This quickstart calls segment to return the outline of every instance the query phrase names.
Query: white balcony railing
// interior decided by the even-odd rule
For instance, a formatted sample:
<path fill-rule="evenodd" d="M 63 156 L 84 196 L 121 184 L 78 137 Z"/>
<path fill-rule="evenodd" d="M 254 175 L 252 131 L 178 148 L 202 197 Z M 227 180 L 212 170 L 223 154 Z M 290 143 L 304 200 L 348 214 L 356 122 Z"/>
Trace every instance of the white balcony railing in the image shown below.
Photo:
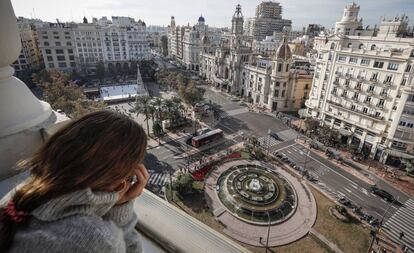
<path fill-rule="evenodd" d="M 52 134 L 59 126 L 55 124 L 59 119 L 47 103 L 38 100 L 22 81 L 12 76 L 14 71 L 10 66 L 19 56 L 21 48 L 20 39 L 15 15 L 10 0 L 1 0 L 0 6 L 0 120 L 0 198 L 28 176 L 26 171 L 18 175 L 12 166 L 19 160 L 32 154 L 44 141 L 48 134 Z M 144 247 L 149 247 L 146 252 L 223 252 L 250 252 L 230 239 L 200 222 L 182 211 L 150 193 L 145 191 L 134 205 L 139 217 L 138 229 L 144 234 Z"/>

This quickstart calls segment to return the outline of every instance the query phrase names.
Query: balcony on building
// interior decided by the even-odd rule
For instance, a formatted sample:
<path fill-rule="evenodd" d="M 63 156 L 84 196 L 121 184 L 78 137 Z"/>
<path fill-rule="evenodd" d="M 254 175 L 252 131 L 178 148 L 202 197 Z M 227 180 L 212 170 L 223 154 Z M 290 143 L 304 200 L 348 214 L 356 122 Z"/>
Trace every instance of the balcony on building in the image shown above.
<path fill-rule="evenodd" d="M 336 107 L 352 113 L 355 113 L 361 116 L 371 119 L 375 121 L 380 121 L 384 120 L 384 117 L 382 116 L 378 116 L 373 113 L 365 113 L 361 110 L 355 108 L 349 107 L 349 108 L 339 103 L 332 100 L 328 100 L 326 101 Z"/>
<path fill-rule="evenodd" d="M 52 110 L 49 104 L 36 98 L 22 81 L 13 76 L 14 70 L 10 66 L 17 58 L 20 53 L 21 45 L 16 19 L 10 0 L 2 0 L 0 4 L 0 56 L 0 105 L 0 198 L 23 181 L 29 176 L 27 171 L 19 172 L 13 168 L 18 160 L 30 156 L 53 133 L 70 119 Z M 148 191 L 144 191 L 142 195 L 135 201 L 134 205 L 139 218 L 137 229 L 143 236 L 144 251 L 149 253 L 170 252 L 249 252 L 232 240 L 202 223 L 184 212 Z"/>

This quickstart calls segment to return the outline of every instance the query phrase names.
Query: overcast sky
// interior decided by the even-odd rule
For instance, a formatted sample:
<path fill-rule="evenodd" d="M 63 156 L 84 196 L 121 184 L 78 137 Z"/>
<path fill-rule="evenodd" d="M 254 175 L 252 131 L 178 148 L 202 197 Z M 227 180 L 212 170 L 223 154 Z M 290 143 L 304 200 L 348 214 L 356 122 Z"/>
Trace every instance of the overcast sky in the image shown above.
<path fill-rule="evenodd" d="M 35 17 L 47 21 L 55 21 L 57 17 L 61 21 L 71 21 L 80 22 L 84 15 L 91 21 L 91 17 L 112 16 L 128 16 L 143 20 L 149 25 L 168 25 L 171 16 L 175 16 L 177 24 L 195 24 L 200 14 L 204 16 L 208 25 L 218 27 L 229 27 L 236 4 L 241 3 L 244 17 L 253 17 L 256 5 L 262 0 L 136 0 L 67 0 L 63 1 L 51 0 L 12 0 L 16 16 Z M 330 28 L 342 15 L 344 6 L 353 1 L 341 0 L 280 0 L 283 10 L 283 18 L 291 19 L 295 28 L 299 28 L 310 23 L 318 23 Z M 361 0 L 355 2 L 361 6 L 360 16 L 364 21 L 364 25 L 371 25 L 379 23 L 380 17 L 384 15 L 389 18 L 406 13 L 411 19 L 409 24 L 413 24 L 414 16 L 414 0 Z"/>

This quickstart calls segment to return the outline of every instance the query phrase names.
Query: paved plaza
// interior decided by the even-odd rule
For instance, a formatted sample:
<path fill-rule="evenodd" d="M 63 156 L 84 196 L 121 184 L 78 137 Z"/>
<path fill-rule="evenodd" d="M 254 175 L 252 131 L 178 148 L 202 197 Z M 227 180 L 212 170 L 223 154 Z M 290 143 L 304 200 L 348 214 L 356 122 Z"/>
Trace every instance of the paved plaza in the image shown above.
<path fill-rule="evenodd" d="M 292 185 L 296 192 L 298 204 L 295 213 L 287 220 L 281 223 L 270 226 L 268 245 L 271 247 L 288 244 L 300 239 L 308 234 L 316 220 L 317 214 L 317 206 L 314 197 L 309 188 L 297 179 L 282 169 L 273 165 L 257 161 L 238 160 L 225 163 L 217 167 L 209 176 L 206 180 L 205 189 L 205 196 L 211 210 L 218 221 L 224 225 L 224 233 L 237 240 L 254 246 L 265 247 L 268 230 L 268 225 L 260 225 L 245 221 L 236 216 L 225 207 L 219 198 L 216 188 L 217 181 L 221 174 L 232 167 L 248 164 L 257 165 L 269 168 L 282 176 Z"/>

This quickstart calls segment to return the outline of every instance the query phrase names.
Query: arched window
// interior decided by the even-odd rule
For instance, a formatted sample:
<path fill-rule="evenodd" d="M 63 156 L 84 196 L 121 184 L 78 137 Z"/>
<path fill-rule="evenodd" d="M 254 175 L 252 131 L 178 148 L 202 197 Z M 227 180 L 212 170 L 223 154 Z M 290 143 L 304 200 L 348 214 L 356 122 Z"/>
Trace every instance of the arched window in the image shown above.
<path fill-rule="evenodd" d="M 364 44 L 360 44 L 359 47 L 359 49 L 364 49 L 365 48 Z"/>
<path fill-rule="evenodd" d="M 348 43 L 347 47 L 350 48 L 352 48 L 352 43 Z"/>
<path fill-rule="evenodd" d="M 331 43 L 330 49 L 333 50 L 335 46 L 335 44 L 333 43 Z"/>
<path fill-rule="evenodd" d="M 371 46 L 371 50 L 375 50 L 376 49 L 376 45 L 374 44 L 372 45 Z"/>

